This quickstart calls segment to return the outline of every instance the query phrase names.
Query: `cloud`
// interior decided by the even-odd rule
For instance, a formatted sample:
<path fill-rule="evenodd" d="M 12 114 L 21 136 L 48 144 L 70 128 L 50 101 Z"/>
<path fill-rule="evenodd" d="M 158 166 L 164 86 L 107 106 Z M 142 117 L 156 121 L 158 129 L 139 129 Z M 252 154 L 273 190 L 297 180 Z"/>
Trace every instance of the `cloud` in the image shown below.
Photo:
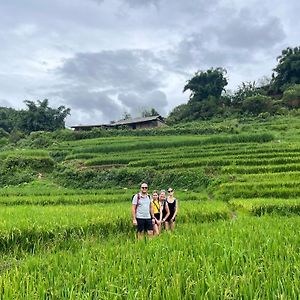
<path fill-rule="evenodd" d="M 61 98 L 66 103 L 76 110 L 80 110 L 86 113 L 90 111 L 97 111 L 100 117 L 107 122 L 113 120 L 120 119 L 125 111 L 131 112 L 132 116 L 137 116 L 145 109 L 154 108 L 163 114 L 166 113 L 166 108 L 168 104 L 166 94 L 159 89 L 164 87 L 165 76 L 162 71 L 163 66 L 160 65 L 154 53 L 150 51 L 138 50 L 121 50 L 111 51 L 103 51 L 96 53 L 78 53 L 73 57 L 65 60 L 62 66 L 53 71 L 60 77 L 65 86 L 59 86 L 59 90 L 53 93 L 53 96 Z"/>
<path fill-rule="evenodd" d="M 166 107 L 168 104 L 166 95 L 164 92 L 157 90 L 139 94 L 134 92 L 126 93 L 122 93 L 118 95 L 118 100 L 123 104 L 127 111 L 133 115 L 139 115 L 142 111 L 154 108 L 162 115 L 166 115 Z"/>
<path fill-rule="evenodd" d="M 239 0 L 188 0 L 184 1 L 164 0 L 65 0 L 25 1 L 11 0 L 2 2 L 0 14 L 1 59 L 0 66 L 0 99 L 6 99 L 16 107 L 23 106 L 23 99 L 42 99 L 47 98 L 53 103 L 70 107 L 72 115 L 69 119 L 74 123 L 106 122 L 120 117 L 125 110 L 135 113 L 141 107 L 152 106 L 162 113 L 187 100 L 186 94 L 182 94 L 183 85 L 198 70 L 205 70 L 212 67 L 225 67 L 228 71 L 229 83 L 233 89 L 243 81 L 256 80 L 265 75 L 270 75 L 277 62 L 276 58 L 286 46 L 297 46 L 299 42 L 299 1 L 267 0 L 263 2 L 256 0 L 243 1 Z"/>
<path fill-rule="evenodd" d="M 263 58 L 265 54 L 269 54 L 271 49 L 276 49 L 277 45 L 282 44 L 286 36 L 281 21 L 277 18 L 268 15 L 262 20 L 254 15 L 247 9 L 243 9 L 239 11 L 228 10 L 226 14 L 222 15 L 218 23 L 206 26 L 199 32 L 192 32 L 181 40 L 176 48 L 170 53 L 172 58 L 169 62 L 175 69 L 204 69 L 212 67 L 228 67 L 239 64 L 244 65 L 258 63 Z"/>
<path fill-rule="evenodd" d="M 160 1 L 161 3 L 161 0 L 122 0 L 126 3 L 131 7 L 135 8 L 142 7 L 150 5 L 153 5 L 157 7 Z"/>
<path fill-rule="evenodd" d="M 139 91 L 144 91 L 156 89 L 161 86 L 161 83 L 163 79 L 163 74 L 155 64 L 153 55 L 150 51 L 138 50 L 117 50 L 113 51 L 104 51 L 97 53 L 78 53 L 72 58 L 66 60 L 61 68 L 56 71 L 64 77 L 65 77 L 81 83 L 87 84 L 91 87 L 98 88 L 109 88 L 124 90 L 133 89 Z"/>
<path fill-rule="evenodd" d="M 281 22 L 278 18 L 274 17 L 266 17 L 262 20 L 252 16 L 250 11 L 245 9 L 239 12 L 239 14 L 235 17 L 231 18 L 227 24 L 223 24 L 226 26 L 216 28 L 216 33 L 219 37 L 219 41 L 220 45 L 224 45 L 228 47 L 237 49 L 258 50 L 270 49 L 275 45 L 283 40 L 286 36 Z"/>
<path fill-rule="evenodd" d="M 12 107 L 11 103 L 5 99 L 0 99 L 0 107 Z"/>
<path fill-rule="evenodd" d="M 75 111 L 80 111 L 83 116 L 85 116 L 82 120 L 78 120 L 84 122 L 88 124 L 95 122 L 101 123 L 102 122 L 109 122 L 113 120 L 119 119 L 123 112 L 124 111 L 121 105 L 118 104 L 108 93 L 104 92 L 95 92 L 89 91 L 84 88 L 77 87 L 70 90 L 64 90 L 60 95 L 66 104 L 71 106 Z"/>

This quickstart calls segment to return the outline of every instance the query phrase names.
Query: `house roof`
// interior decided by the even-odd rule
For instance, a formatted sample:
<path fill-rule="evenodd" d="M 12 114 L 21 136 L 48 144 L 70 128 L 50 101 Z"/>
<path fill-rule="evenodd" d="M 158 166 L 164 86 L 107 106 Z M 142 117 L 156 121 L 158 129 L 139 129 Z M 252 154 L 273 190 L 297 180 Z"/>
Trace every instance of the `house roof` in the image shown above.
<path fill-rule="evenodd" d="M 89 125 L 83 125 L 69 126 L 72 128 L 81 128 L 100 127 L 113 127 L 121 125 L 125 125 L 141 123 L 157 120 L 164 121 L 164 119 L 162 116 L 158 115 L 154 116 L 140 118 L 136 118 L 124 120 L 120 120 L 112 123 L 111 124 L 107 124 Z"/>
<path fill-rule="evenodd" d="M 114 126 L 117 125 L 125 125 L 130 124 L 141 123 L 155 120 L 159 119 L 159 120 L 163 121 L 163 117 L 159 116 L 161 115 L 155 115 L 157 116 L 152 116 L 148 117 L 138 118 L 123 120 L 118 121 L 111 124 L 109 124 Z"/>

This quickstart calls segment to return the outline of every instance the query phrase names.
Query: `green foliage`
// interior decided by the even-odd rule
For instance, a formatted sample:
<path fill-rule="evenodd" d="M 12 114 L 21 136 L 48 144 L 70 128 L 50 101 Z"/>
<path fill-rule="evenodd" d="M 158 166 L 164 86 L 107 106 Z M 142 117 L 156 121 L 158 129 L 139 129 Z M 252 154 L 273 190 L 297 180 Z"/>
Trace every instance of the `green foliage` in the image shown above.
<path fill-rule="evenodd" d="M 242 106 L 242 110 L 248 114 L 257 115 L 264 112 L 272 112 L 273 104 L 271 97 L 261 95 L 258 95 L 254 96 L 248 97 L 243 101 Z"/>
<path fill-rule="evenodd" d="M 42 101 L 37 100 L 37 104 L 32 101 L 26 100 L 25 103 L 27 106 L 27 110 L 16 110 L 12 108 L 8 108 L 0 107 L 0 128 L 11 134 L 10 140 L 13 143 L 17 142 L 22 136 L 20 136 L 24 133 L 29 133 L 35 131 L 54 131 L 65 127 L 65 119 L 70 113 L 70 109 L 63 106 L 61 106 L 55 109 L 48 106 L 48 101 L 49 100 L 45 99 Z"/>
<path fill-rule="evenodd" d="M 195 102 L 202 101 L 206 99 L 210 96 L 214 97 L 217 99 L 219 99 L 224 88 L 228 83 L 226 77 L 225 79 L 226 70 L 222 68 L 218 68 L 214 69 L 212 68 L 206 71 L 199 71 L 194 74 L 193 78 L 189 80 L 184 87 L 183 92 L 189 90 L 191 91 L 190 98 L 190 102 Z"/>
<path fill-rule="evenodd" d="M 19 112 L 15 110 L 12 108 L 0 107 L 0 128 L 9 133 L 15 128 L 18 122 L 19 116 Z"/>
<path fill-rule="evenodd" d="M 136 168 L 132 169 L 128 168 L 120 168 L 122 169 L 114 168 L 109 170 L 101 169 L 98 170 L 88 169 L 79 170 L 65 166 L 60 166 L 55 171 L 55 177 L 59 179 L 59 183 L 69 187 L 91 189 L 122 187 L 136 187 L 142 182 L 147 182 L 152 186 L 163 188 L 170 185 L 186 189 L 204 188 L 209 184 L 211 179 L 202 172 L 200 171 L 195 173 L 188 170 L 184 171 L 172 170 L 165 170 L 161 171 L 151 167 L 143 168 Z"/>
<path fill-rule="evenodd" d="M 52 171 L 52 170 L 54 166 L 54 161 L 49 157 L 36 157 L 16 156 L 8 156 L 3 162 L 2 164 L 3 168 L 4 168 L 11 171 L 12 172 L 15 170 L 29 168 L 36 171 L 43 171 L 47 172 Z"/>
<path fill-rule="evenodd" d="M 284 104 L 290 108 L 300 108 L 300 84 L 296 84 L 291 86 L 284 91 L 282 99 Z"/>
<path fill-rule="evenodd" d="M 243 103 L 247 98 L 259 95 L 260 93 L 260 91 L 256 84 L 255 80 L 254 82 L 242 82 L 242 84 L 238 86 L 237 90 L 234 93 L 231 98 L 231 102 L 232 106 L 239 108 L 243 105 Z"/>
<path fill-rule="evenodd" d="M 15 144 L 16 143 L 22 139 L 25 138 L 25 134 L 20 130 L 15 128 L 11 131 L 9 138 L 10 143 L 11 143 Z"/>
<path fill-rule="evenodd" d="M 19 141 L 18 144 L 19 147 L 38 148 L 46 148 L 53 144 L 54 143 L 54 139 L 52 134 L 49 132 L 42 131 L 38 131 L 36 132 L 32 132 L 25 138 Z"/>
<path fill-rule="evenodd" d="M 24 101 L 28 109 L 22 112 L 21 117 L 20 128 L 24 131 L 28 133 L 35 131 L 55 131 L 53 130 L 64 128 L 65 126 L 64 120 L 70 113 L 70 109 L 63 106 L 61 106 L 56 109 L 54 109 L 48 106 L 48 100 L 44 99 L 43 101 L 37 101 L 38 105 L 33 102 L 28 100 Z"/>
<path fill-rule="evenodd" d="M 4 129 L 0 127 L 0 139 L 3 138 L 8 138 L 9 137 L 9 133 L 4 130 Z"/>
<path fill-rule="evenodd" d="M 149 108 L 151 109 L 146 109 L 142 111 L 142 117 L 148 117 L 160 115 L 155 108 Z"/>
<path fill-rule="evenodd" d="M 285 89 L 291 85 L 296 84 L 300 84 L 300 47 L 291 48 L 289 47 L 283 50 L 282 49 L 282 53 L 278 58 L 278 65 L 274 69 L 275 73 L 272 79 L 271 86 L 275 93 L 282 93 Z"/>

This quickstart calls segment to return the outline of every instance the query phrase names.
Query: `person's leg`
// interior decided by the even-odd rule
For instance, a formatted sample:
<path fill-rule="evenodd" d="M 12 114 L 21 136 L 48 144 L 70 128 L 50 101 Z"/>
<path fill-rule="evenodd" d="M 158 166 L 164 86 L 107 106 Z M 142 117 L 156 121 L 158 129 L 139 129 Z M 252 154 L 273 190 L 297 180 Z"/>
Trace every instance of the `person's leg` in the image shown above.
<path fill-rule="evenodd" d="M 158 228 L 158 232 L 160 235 L 162 227 L 161 223 L 159 223 Z"/>
<path fill-rule="evenodd" d="M 165 221 L 164 225 L 165 223 L 165 230 L 168 231 L 169 229 L 169 222 Z"/>
<path fill-rule="evenodd" d="M 138 232 L 137 235 L 137 239 L 140 240 L 143 238 L 144 234 L 143 230 L 142 232 Z"/>
<path fill-rule="evenodd" d="M 152 238 L 153 236 L 153 228 L 152 219 L 148 219 L 146 220 L 145 221 L 145 228 L 147 232 L 149 238 Z"/>
<path fill-rule="evenodd" d="M 159 235 L 159 229 L 157 224 L 154 224 L 153 227 L 153 235 Z"/>
<path fill-rule="evenodd" d="M 139 240 L 143 238 L 144 234 L 144 226 L 145 228 L 144 220 L 142 219 L 138 219 L 137 217 L 137 239 Z"/>
<path fill-rule="evenodd" d="M 171 231 L 174 231 L 175 225 L 175 221 L 170 221 L 170 227 Z"/>

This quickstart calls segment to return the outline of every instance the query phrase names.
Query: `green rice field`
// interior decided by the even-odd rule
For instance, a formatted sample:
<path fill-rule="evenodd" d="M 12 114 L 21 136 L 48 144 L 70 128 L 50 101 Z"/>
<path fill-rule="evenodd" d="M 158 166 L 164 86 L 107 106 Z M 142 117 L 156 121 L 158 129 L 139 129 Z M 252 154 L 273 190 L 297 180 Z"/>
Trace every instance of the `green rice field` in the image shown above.
<path fill-rule="evenodd" d="M 205 122 L 191 130 L 186 127 L 159 135 L 159 131 L 148 135 L 119 136 L 61 141 L 57 140 L 48 147 L 27 146 L 10 148 L 0 145 L 0 164 L 4 170 L 10 170 L 21 183 L 9 184 L 2 183 L 0 190 L 0 299 L 281 299 L 298 299 L 300 292 L 300 197 L 300 122 L 297 117 L 283 116 L 267 120 L 232 121 L 234 131 L 227 129 L 227 122 L 216 124 Z M 179 201 L 179 211 L 174 232 L 163 231 L 161 235 L 150 239 L 137 240 L 131 218 L 131 196 L 139 190 L 139 184 L 144 180 L 149 184 L 150 190 L 167 188 L 172 186 Z M 210 133 L 215 126 L 219 129 Z"/>

